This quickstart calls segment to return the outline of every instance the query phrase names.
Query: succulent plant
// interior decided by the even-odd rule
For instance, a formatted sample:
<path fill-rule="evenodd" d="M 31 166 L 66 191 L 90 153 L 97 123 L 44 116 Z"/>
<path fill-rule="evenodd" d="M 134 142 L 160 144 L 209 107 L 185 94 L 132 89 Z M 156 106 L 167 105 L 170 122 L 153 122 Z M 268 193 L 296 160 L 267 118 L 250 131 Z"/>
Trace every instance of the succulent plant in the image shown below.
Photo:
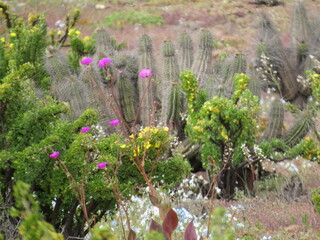
<path fill-rule="evenodd" d="M 199 86 L 202 87 L 207 79 L 209 74 L 211 73 L 212 55 L 213 47 L 213 37 L 211 33 L 207 30 L 202 30 L 200 34 L 200 39 L 199 48 L 192 66 L 191 70 L 196 74 L 196 78 L 198 79 Z"/>
<path fill-rule="evenodd" d="M 314 121 L 312 115 L 308 112 L 304 112 L 295 123 L 288 131 L 283 137 L 284 143 L 291 147 L 292 147 L 298 144 L 308 133 L 311 128 L 313 128 L 314 124 Z"/>
<path fill-rule="evenodd" d="M 282 130 L 283 126 L 285 108 L 284 104 L 281 100 L 277 99 L 273 101 L 269 115 L 269 116 L 268 124 L 263 134 L 262 139 L 269 141 L 273 138 L 279 138 L 281 135 Z"/>
<path fill-rule="evenodd" d="M 146 81 L 145 79 L 139 78 L 138 80 L 139 98 L 141 102 L 139 116 L 142 126 L 150 126 L 152 114 L 154 110 L 154 104 L 156 100 L 157 102 L 159 97 L 157 94 L 157 87 L 156 83 L 157 79 L 157 74 L 154 61 L 152 43 L 151 39 L 148 35 L 144 35 L 140 37 L 139 46 L 139 69 L 150 69 L 152 72 L 152 81 Z M 143 102 L 141 100 L 143 96 Z"/>
<path fill-rule="evenodd" d="M 191 69 L 193 61 L 193 45 L 192 40 L 189 35 L 185 32 L 180 35 L 180 56 L 179 60 L 180 71 L 182 71 L 186 69 Z"/>

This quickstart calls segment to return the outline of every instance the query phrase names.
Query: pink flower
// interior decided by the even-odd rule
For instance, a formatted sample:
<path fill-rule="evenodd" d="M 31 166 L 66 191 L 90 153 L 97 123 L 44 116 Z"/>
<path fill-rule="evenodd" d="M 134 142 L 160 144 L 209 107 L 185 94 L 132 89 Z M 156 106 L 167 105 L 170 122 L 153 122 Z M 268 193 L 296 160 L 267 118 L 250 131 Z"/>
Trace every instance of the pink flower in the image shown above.
<path fill-rule="evenodd" d="M 108 166 L 109 164 L 106 162 L 101 163 L 97 164 L 97 168 L 102 169 Z"/>
<path fill-rule="evenodd" d="M 141 78 L 142 77 L 144 79 L 145 79 L 151 76 L 152 75 L 152 71 L 149 69 L 142 69 L 139 74 Z"/>
<path fill-rule="evenodd" d="M 53 158 L 57 158 L 60 154 L 60 152 L 54 152 L 48 157 Z"/>
<path fill-rule="evenodd" d="M 119 124 L 120 122 L 120 120 L 118 119 L 111 121 L 108 123 L 113 126 L 115 126 Z"/>
<path fill-rule="evenodd" d="M 84 58 L 83 61 L 82 59 L 80 63 L 83 65 L 89 65 L 92 61 L 92 59 L 90 58 Z"/>
<path fill-rule="evenodd" d="M 99 60 L 98 65 L 100 68 L 104 68 L 108 66 L 110 64 L 111 60 L 108 58 L 101 58 L 103 59 Z"/>
<path fill-rule="evenodd" d="M 87 133 L 91 128 L 87 126 L 85 127 L 83 127 L 80 132 L 81 133 Z"/>

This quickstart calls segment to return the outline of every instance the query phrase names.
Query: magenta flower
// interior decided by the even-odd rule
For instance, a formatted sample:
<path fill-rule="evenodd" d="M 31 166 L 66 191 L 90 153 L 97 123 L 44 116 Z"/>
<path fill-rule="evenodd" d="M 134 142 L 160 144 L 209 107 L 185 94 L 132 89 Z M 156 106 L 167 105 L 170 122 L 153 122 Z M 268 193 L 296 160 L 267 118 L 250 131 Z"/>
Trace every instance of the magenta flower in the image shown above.
<path fill-rule="evenodd" d="M 100 68 L 104 68 L 108 66 L 110 64 L 111 60 L 108 58 L 101 58 L 103 59 L 99 60 L 98 65 Z"/>
<path fill-rule="evenodd" d="M 151 76 L 152 75 L 152 71 L 149 69 L 142 69 L 139 74 L 141 78 L 142 77 L 144 79 L 145 79 Z"/>
<path fill-rule="evenodd" d="M 84 58 L 83 61 L 82 59 L 80 63 L 83 65 L 89 65 L 93 60 L 90 58 Z"/>
<path fill-rule="evenodd" d="M 54 152 L 48 157 L 53 158 L 57 158 L 60 154 L 60 152 Z"/>
<path fill-rule="evenodd" d="M 83 127 L 80 132 L 81 133 L 87 133 L 91 128 L 87 126 L 85 127 Z"/>
<path fill-rule="evenodd" d="M 106 162 L 101 163 L 97 164 L 97 168 L 102 169 L 108 166 L 109 164 Z"/>
<path fill-rule="evenodd" d="M 111 121 L 108 123 L 113 126 L 115 126 L 119 124 L 120 122 L 120 120 L 118 119 Z"/>

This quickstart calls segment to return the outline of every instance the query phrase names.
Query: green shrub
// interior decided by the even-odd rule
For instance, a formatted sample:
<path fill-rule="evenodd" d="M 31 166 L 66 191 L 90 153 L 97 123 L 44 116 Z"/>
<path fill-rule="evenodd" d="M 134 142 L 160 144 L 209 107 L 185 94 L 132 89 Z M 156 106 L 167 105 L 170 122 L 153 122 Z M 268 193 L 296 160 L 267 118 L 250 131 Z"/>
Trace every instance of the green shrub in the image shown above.
<path fill-rule="evenodd" d="M 311 195 L 312 202 L 314 205 L 316 210 L 320 215 L 320 188 L 316 188 L 312 190 L 312 197 Z"/>
<path fill-rule="evenodd" d="M 114 13 L 106 17 L 103 23 L 104 24 L 109 27 L 112 27 L 121 28 L 128 24 L 132 25 L 136 24 L 140 24 L 144 26 L 147 25 L 161 25 L 165 22 L 164 21 L 162 17 L 157 15 L 140 12 L 134 11 L 126 11 L 128 12 L 124 12 Z"/>

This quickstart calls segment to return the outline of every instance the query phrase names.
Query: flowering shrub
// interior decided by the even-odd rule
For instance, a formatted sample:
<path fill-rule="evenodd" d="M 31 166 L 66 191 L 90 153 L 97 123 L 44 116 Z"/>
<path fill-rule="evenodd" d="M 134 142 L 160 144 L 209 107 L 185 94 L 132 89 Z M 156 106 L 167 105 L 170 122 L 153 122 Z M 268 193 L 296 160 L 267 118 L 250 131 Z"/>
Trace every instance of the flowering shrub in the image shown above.
<path fill-rule="evenodd" d="M 230 154 L 228 158 L 232 158 L 232 165 L 236 165 L 243 161 L 243 157 L 241 148 L 241 144 L 245 143 L 249 146 L 252 146 L 254 142 L 256 120 L 259 109 L 259 102 L 257 97 L 252 95 L 250 91 L 246 89 L 248 85 L 249 80 L 247 76 L 243 74 L 236 74 L 234 78 L 235 84 L 235 90 L 232 99 L 214 96 L 211 100 L 205 101 L 201 106 L 202 99 L 199 105 L 199 98 L 198 87 L 194 75 L 190 72 L 182 72 L 180 76 L 183 85 L 182 86 L 187 94 L 189 115 L 187 118 L 187 131 L 190 137 L 195 141 L 202 143 L 202 160 L 206 167 L 211 157 L 221 167 L 225 158 L 226 150 Z"/>

